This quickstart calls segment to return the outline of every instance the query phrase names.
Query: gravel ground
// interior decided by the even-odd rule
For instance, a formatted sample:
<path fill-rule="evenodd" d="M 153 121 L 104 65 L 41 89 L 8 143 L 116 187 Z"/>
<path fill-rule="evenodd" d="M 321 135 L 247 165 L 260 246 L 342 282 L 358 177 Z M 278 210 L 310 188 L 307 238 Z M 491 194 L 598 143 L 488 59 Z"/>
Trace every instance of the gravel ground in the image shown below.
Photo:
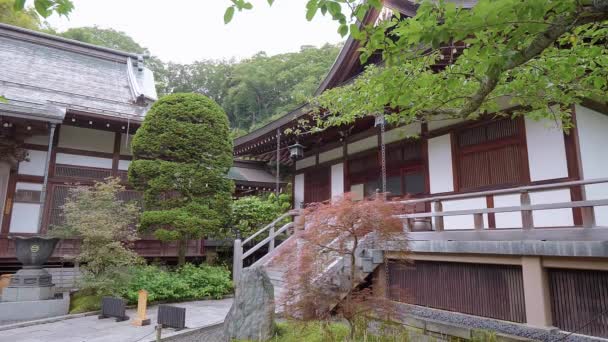
<path fill-rule="evenodd" d="M 504 321 L 483 318 L 457 313 L 403 304 L 399 306 L 399 311 L 403 313 L 424 318 L 451 323 L 465 327 L 469 327 L 489 330 L 511 335 L 523 337 L 545 342 L 584 342 L 607 341 L 606 339 L 596 338 L 579 335 L 567 335 L 556 329 L 550 331 L 543 329 L 529 327 L 522 324 L 516 324 Z"/>

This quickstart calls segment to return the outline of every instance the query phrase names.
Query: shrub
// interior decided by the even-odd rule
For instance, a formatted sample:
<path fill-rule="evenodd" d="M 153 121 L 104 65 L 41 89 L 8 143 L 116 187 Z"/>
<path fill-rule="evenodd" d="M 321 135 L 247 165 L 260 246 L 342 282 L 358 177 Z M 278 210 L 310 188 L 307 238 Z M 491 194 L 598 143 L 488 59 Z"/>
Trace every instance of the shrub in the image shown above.
<path fill-rule="evenodd" d="M 231 292 L 232 286 L 229 271 L 223 267 L 202 265 L 198 266 L 190 264 L 186 264 L 172 272 L 157 266 L 148 266 L 134 267 L 131 271 L 132 276 L 129 282 L 120 291 L 120 295 L 131 303 L 137 302 L 138 290 L 145 289 L 148 293 L 148 300 L 152 302 L 157 301 L 175 301 L 192 300 L 210 298 L 220 299 Z"/>
<path fill-rule="evenodd" d="M 290 209 L 290 196 L 286 194 L 281 194 L 277 197 L 273 192 L 265 197 L 259 196 L 249 196 L 240 198 L 234 201 L 232 205 L 232 215 L 231 219 L 232 227 L 238 228 L 242 237 L 248 237 L 271 222 L 283 213 Z"/>

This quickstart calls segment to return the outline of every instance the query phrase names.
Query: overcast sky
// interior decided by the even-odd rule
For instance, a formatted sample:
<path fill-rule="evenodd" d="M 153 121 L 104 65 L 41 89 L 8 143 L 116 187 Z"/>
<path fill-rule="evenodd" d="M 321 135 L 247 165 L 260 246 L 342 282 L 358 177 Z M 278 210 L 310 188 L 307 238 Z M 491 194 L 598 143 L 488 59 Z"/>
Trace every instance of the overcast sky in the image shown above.
<path fill-rule="evenodd" d="M 232 22 L 225 26 L 223 22 L 223 14 L 230 0 L 174 0 L 170 1 L 148 0 L 73 0 L 75 9 L 68 19 L 55 17 L 48 19 L 52 26 L 62 31 L 71 27 L 90 26 L 96 25 L 103 28 L 112 28 L 125 32 L 156 55 L 165 61 L 185 63 L 203 59 L 240 58 L 248 57 L 259 51 L 264 51 L 272 55 L 280 53 L 298 51 L 302 45 L 322 45 L 327 42 L 334 43 L 342 40 L 337 32 L 337 25 L 328 18 L 319 16 L 311 22 L 306 21 L 304 7 L 307 0 L 276 0 L 272 7 L 268 6 L 266 0 L 252 0 L 254 7 L 252 11 L 237 12 Z"/>

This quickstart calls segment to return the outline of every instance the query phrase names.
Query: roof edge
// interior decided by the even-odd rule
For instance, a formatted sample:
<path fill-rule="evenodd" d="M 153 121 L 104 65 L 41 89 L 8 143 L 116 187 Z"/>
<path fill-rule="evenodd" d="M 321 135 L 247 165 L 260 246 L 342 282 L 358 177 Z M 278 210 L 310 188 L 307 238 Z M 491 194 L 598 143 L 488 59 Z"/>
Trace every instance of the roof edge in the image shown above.
<path fill-rule="evenodd" d="M 99 46 L 70 39 L 46 33 L 31 30 L 11 25 L 0 23 L 0 36 L 27 41 L 38 44 L 96 57 L 124 62 L 126 63 L 128 57 L 137 59 L 138 54 Z"/>

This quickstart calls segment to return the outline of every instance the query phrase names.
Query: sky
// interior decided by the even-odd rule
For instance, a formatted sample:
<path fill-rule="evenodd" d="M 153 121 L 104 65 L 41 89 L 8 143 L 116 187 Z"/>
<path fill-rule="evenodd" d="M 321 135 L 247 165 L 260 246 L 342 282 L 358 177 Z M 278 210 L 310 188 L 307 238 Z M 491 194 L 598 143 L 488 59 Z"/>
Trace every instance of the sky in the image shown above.
<path fill-rule="evenodd" d="M 224 11 L 232 3 L 228 0 L 173 0 L 169 1 L 149 0 L 73 0 L 75 8 L 68 18 L 53 16 L 47 20 L 52 26 L 62 31 L 72 27 L 91 26 L 96 25 L 102 28 L 112 28 L 126 33 L 141 45 L 148 48 L 152 53 L 167 62 L 190 63 L 196 60 L 213 59 L 246 58 L 262 50 L 270 55 L 298 51 L 302 45 L 311 45 L 320 46 L 326 43 L 336 43 L 343 40 L 337 32 L 337 23 L 326 17 L 318 16 L 310 23 L 305 18 L 305 0 L 276 0 L 272 7 L 269 7 L 266 0 L 250 0 L 254 5 L 253 10 L 236 13 L 231 23 L 224 25 L 223 20 Z"/>

